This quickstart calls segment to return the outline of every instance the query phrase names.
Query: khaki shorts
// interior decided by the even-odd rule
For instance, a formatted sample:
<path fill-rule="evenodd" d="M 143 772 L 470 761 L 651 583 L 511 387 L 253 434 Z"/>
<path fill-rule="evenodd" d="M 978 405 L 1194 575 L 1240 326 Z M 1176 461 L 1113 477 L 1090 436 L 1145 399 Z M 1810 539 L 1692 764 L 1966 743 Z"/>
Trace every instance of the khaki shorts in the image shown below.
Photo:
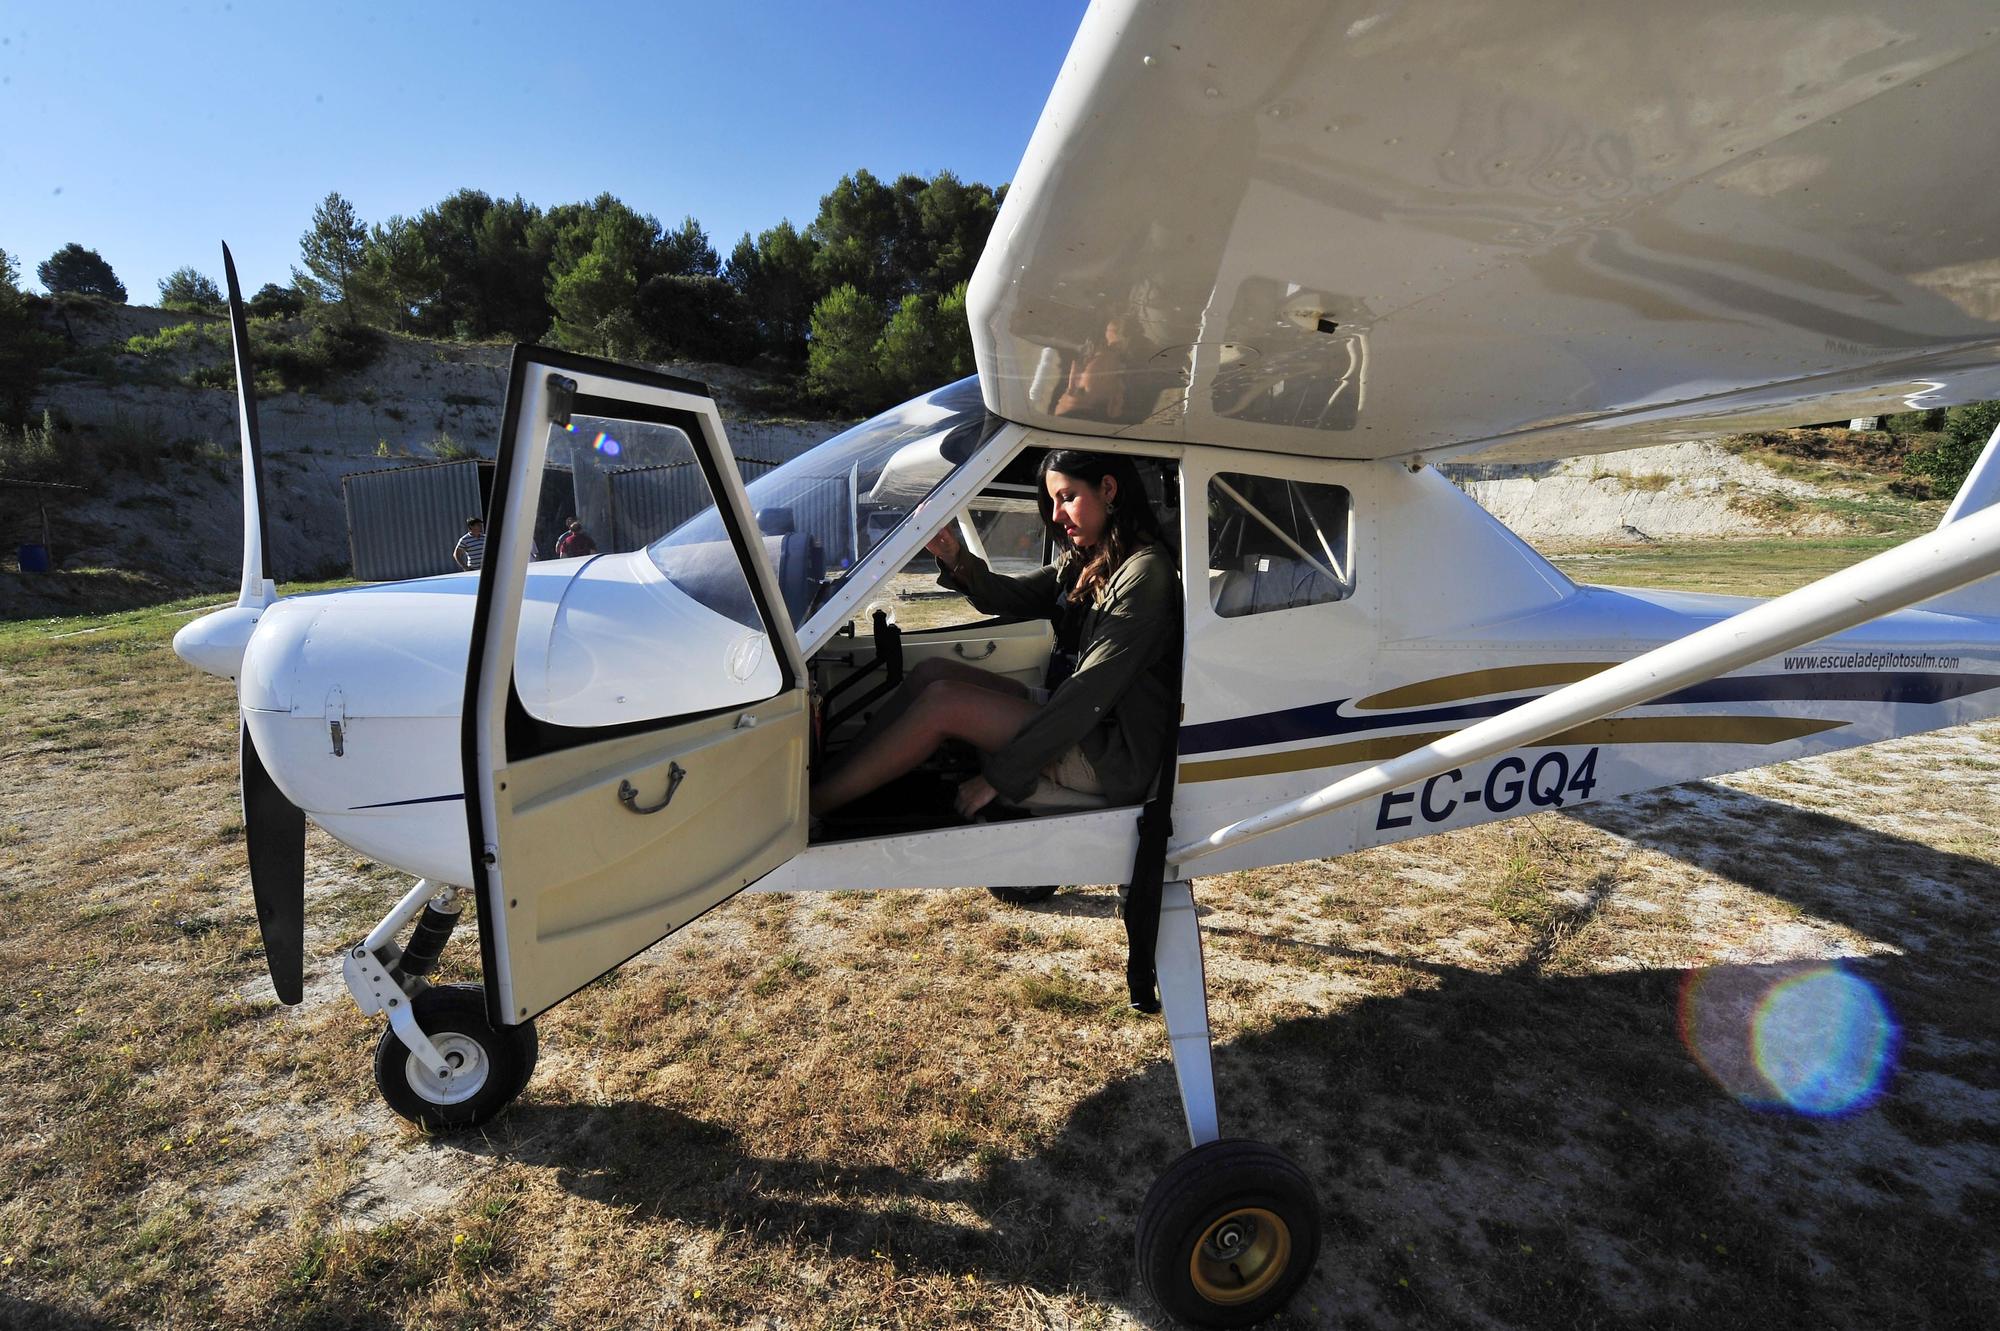
<path fill-rule="evenodd" d="M 1094 770 L 1079 746 L 1071 747 L 1042 769 L 1041 775 L 1056 785 L 1068 790 L 1090 795 L 1102 795 L 1103 789 Z"/>

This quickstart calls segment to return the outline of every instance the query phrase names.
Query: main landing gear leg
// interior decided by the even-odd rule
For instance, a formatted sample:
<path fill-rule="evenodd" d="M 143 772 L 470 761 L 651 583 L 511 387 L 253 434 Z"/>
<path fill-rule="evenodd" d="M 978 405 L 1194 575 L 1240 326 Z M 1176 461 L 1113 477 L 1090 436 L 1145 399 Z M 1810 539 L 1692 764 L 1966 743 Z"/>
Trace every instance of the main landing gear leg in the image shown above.
<path fill-rule="evenodd" d="M 1155 1182 L 1140 1209 L 1136 1252 L 1142 1282 L 1155 1301 L 1176 1320 L 1203 1327 L 1243 1327 L 1264 1319 L 1286 1304 L 1310 1273 L 1320 1243 L 1317 1205 L 1309 1180 L 1289 1158 L 1263 1142 L 1220 1138 L 1211 1059 L 1211 1043 L 1199 927 L 1189 881 L 1164 884 L 1155 960 L 1160 994 L 1183 1110 L 1194 1149 L 1177 1159 Z"/>
<path fill-rule="evenodd" d="M 1204 966 L 1198 924 L 1190 882 L 1183 880 L 1164 884 L 1155 962 L 1163 1014 L 1169 1036 L 1173 1064 L 1192 1146 L 1200 1147 L 1216 1141 L 1220 1133 L 1212 1069 Z"/>

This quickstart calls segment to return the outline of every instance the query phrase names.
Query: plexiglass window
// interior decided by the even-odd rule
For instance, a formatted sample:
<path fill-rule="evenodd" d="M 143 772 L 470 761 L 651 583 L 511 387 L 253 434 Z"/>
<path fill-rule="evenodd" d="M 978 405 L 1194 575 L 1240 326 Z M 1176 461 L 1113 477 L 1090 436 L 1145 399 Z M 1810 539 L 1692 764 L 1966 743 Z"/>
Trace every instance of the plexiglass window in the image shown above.
<path fill-rule="evenodd" d="M 566 425 L 550 425 L 524 596 L 515 676 L 522 704 L 535 719 L 573 726 L 606 726 L 747 705 L 776 695 L 784 685 L 782 668 L 738 549 L 718 520 L 712 540 L 684 542 L 648 565 L 604 556 L 643 549 L 667 525 L 680 525 L 691 513 L 714 512 L 715 496 L 686 433 L 670 425 L 577 411 Z M 801 543 L 763 535 L 761 554 L 775 564 L 803 558 Z M 800 578 L 811 582 L 817 574 L 801 568 Z"/>
<path fill-rule="evenodd" d="M 965 547 L 982 557 L 994 571 L 1014 577 L 1031 573 L 1047 564 L 1048 528 L 1041 520 L 1032 491 L 988 491 L 971 500 L 953 527 Z M 975 608 L 964 594 L 939 585 L 937 561 L 926 551 L 921 551 L 885 585 L 884 596 L 857 609 L 853 622 L 858 633 L 870 632 L 872 610 L 878 605 L 889 607 L 898 626 L 906 631 L 934 630 L 987 621 L 991 617 Z"/>
<path fill-rule="evenodd" d="M 872 418 L 749 483 L 746 492 L 780 585 L 784 607 L 794 627 L 801 626 L 852 570 L 1004 422 L 986 413 L 976 378 L 969 378 Z M 713 510 L 694 517 L 648 548 L 655 563 L 666 569 L 680 546 L 709 544 L 724 537 L 720 517 Z"/>
<path fill-rule="evenodd" d="M 1352 502 L 1345 487 L 1228 472 L 1211 478 L 1208 495 L 1211 604 L 1219 616 L 1235 617 L 1338 601 L 1352 594 L 1354 579 L 1351 557 Z"/>

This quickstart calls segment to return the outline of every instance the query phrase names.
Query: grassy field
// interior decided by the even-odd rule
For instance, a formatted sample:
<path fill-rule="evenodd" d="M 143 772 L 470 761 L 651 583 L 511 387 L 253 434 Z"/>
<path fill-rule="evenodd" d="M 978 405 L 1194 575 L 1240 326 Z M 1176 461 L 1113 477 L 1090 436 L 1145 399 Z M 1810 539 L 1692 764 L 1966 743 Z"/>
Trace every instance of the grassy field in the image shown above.
<path fill-rule="evenodd" d="M 1550 555 L 1551 561 L 1577 582 L 1766 597 L 1789 591 L 1891 548 L 1909 537 L 1905 536 L 1855 536 L 1828 539 L 1728 540 L 1570 547 Z"/>
<path fill-rule="evenodd" d="M 1152 1177 L 1186 1145 L 1162 1028 L 1122 1008 L 1123 938 L 1109 887 L 1078 887 L 1025 911 L 972 891 L 738 898 L 547 1016 L 537 1077 L 512 1111 L 472 1138 L 425 1138 L 380 1105 L 368 1069 L 376 1031 L 343 994 L 335 958 L 406 886 L 315 831 L 308 843 L 308 1001 L 292 1010 L 272 1001 L 246 887 L 229 687 L 180 666 L 166 646 L 188 605 L 81 620 L 0 624 L 0 966 L 0 1325 L 11 1327 L 1125 1327 L 1158 1324 L 1132 1270 L 1132 1220 Z M 1327 1222 L 1320 1264 L 1281 1327 L 1989 1327 L 2000 1323 L 2000 721 L 1328 861 L 1200 880 L 1225 1132 L 1277 1142 L 1315 1178 Z M 1831 959 L 1882 997 L 1902 1034 L 1879 1100 L 1842 1118 L 1775 1112 L 1739 1097 L 1745 1028 L 1718 994 L 1769 995 Z M 1691 581 L 1677 549 L 1565 563 L 1586 580 L 1770 592 L 1874 548 L 1795 544 L 1725 551 L 1722 582 Z M 447 955 L 446 978 L 473 979 L 469 928 Z"/>

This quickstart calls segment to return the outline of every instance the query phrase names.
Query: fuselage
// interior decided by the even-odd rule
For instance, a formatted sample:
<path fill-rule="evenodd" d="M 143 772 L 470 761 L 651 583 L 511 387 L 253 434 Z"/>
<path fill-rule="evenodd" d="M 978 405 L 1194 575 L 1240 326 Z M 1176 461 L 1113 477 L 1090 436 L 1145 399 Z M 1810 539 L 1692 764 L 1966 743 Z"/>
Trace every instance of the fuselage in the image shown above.
<path fill-rule="evenodd" d="M 477 574 L 467 573 L 287 598 L 264 610 L 243 652 L 238 680 L 242 717 L 266 767 L 285 795 L 331 835 L 378 861 L 439 882 L 469 882 L 460 739 L 467 654 L 476 604 Z M 515 687 L 528 714 L 555 725 L 594 726 L 713 706 L 718 681 L 771 668 L 763 636 L 683 596 L 642 551 L 533 564 L 524 593 Z"/>
<path fill-rule="evenodd" d="M 1293 641 L 1245 659 L 1225 640 L 1192 635 L 1175 824 L 1197 829 L 1311 787 L 1347 765 L 1370 761 L 1717 622 L 1757 603 L 1754 599 L 1570 585 L 1480 625 L 1432 620 L 1430 632 L 1371 643 Z M 369 858 L 439 882 L 464 883 L 470 877 L 461 735 L 466 659 L 476 601 L 477 575 L 463 574 L 286 599 L 263 612 L 241 661 L 241 714 L 273 779 L 313 822 Z M 1507 760 L 1334 820 L 1310 843 L 1289 835 L 1249 848 L 1218 869 L 1327 853 L 1957 723 L 1993 713 L 2000 697 L 2000 623 L 1981 618 L 1911 609 L 1557 740 L 1567 791 L 1548 792 L 1552 766 Z M 622 717 L 704 711 L 726 664 L 743 658 L 747 629 L 679 596 L 642 551 L 531 565 L 524 597 L 516 687 L 527 713 L 554 724 L 604 725 Z M 1492 522 L 1468 503 L 1453 518 Z M 1065 877 L 1053 848 L 1047 878 Z M 1404 566 L 1404 578 L 1438 572 Z"/>

